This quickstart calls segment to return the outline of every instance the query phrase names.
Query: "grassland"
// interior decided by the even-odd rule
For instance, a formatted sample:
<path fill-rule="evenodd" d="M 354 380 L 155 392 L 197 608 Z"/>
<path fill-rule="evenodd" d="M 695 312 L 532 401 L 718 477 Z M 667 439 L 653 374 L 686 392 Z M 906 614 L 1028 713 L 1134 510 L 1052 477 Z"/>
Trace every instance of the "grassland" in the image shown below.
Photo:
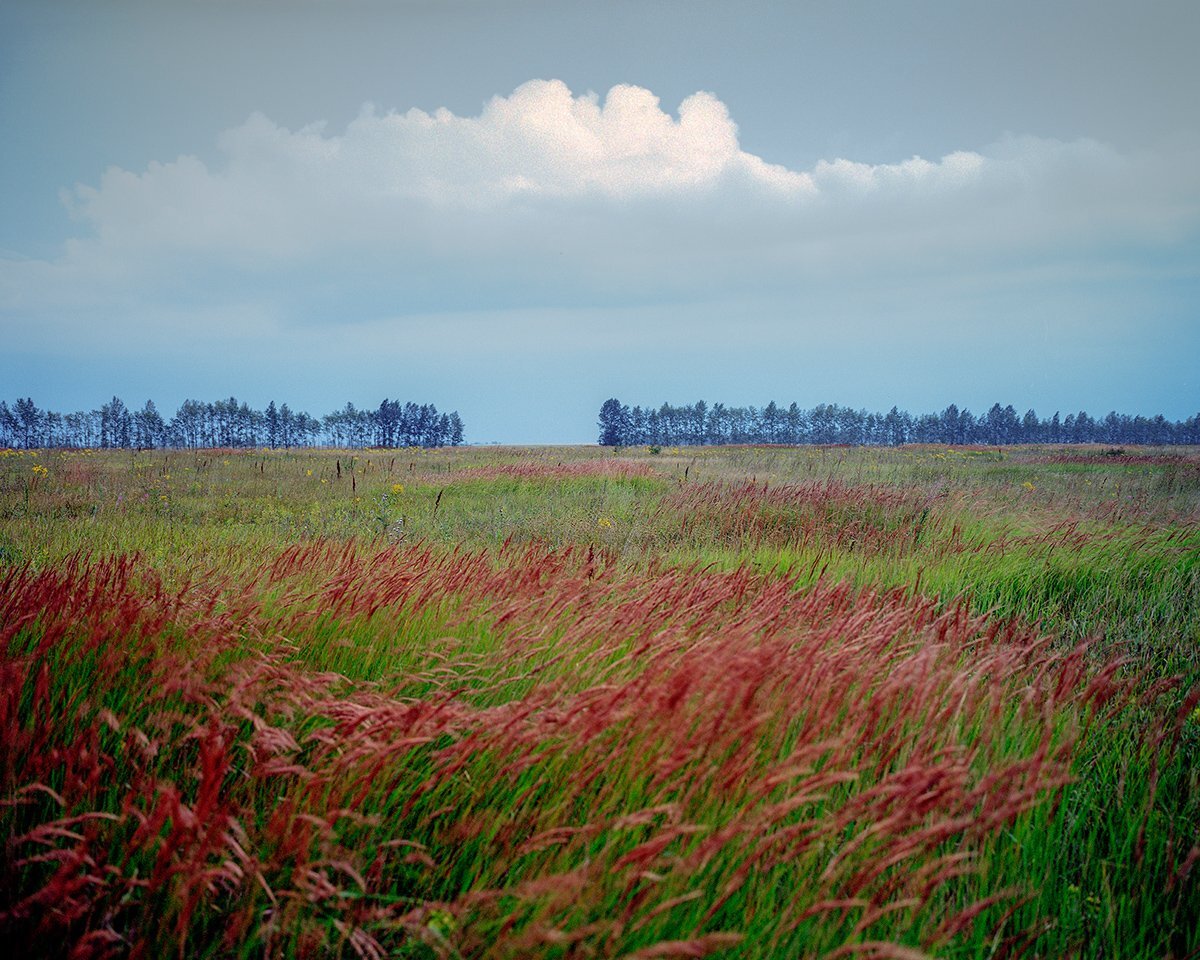
<path fill-rule="evenodd" d="M 8 452 L 0 455 L 0 823 L 0 930 L 21 955 L 75 957 L 1002 957 L 1185 957 L 1200 953 L 1200 461 L 1195 450 L 910 448 L 891 450 L 820 448 L 476 448 L 423 451 Z"/>

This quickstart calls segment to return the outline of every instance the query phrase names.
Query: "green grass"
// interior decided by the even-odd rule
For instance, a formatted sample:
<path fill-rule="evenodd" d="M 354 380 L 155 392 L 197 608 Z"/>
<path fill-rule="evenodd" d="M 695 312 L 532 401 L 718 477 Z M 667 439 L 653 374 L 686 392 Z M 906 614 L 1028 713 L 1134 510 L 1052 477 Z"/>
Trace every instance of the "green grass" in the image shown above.
<path fill-rule="evenodd" d="M 925 449 L 723 448 L 607 451 L 594 448 L 475 448 L 433 451 L 10 452 L 0 457 L 0 576 L 8 577 L 5 670 L 4 860 L 0 920 L 27 949 L 53 956 L 180 952 L 194 956 L 352 955 L 375 944 L 392 956 L 698 956 L 888 956 L 881 942 L 938 956 L 1183 957 L 1200 949 L 1200 710 L 1200 495 L 1194 451 Z"/>

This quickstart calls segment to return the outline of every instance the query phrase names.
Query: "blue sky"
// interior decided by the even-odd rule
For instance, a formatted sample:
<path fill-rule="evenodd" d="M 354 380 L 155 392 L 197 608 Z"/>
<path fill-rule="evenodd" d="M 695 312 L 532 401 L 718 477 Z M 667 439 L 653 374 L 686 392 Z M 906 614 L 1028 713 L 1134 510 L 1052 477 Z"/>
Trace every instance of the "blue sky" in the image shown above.
<path fill-rule="evenodd" d="M 27 395 L 55 410 L 91 409 L 116 393 L 132 406 L 235 395 L 259 407 L 274 399 L 317 414 L 398 396 L 461 411 L 470 441 L 592 442 L 601 401 L 839 404 L 935 411 L 953 402 L 980 412 L 998 400 L 1026 410 L 1194 414 L 1200 407 L 1200 202 L 1200 14 L 1192 0 L 1173 2 L 670 2 L 466 2 L 462 0 L 181 0 L 89 2 L 0 1 L 0 380 L 5 400 Z"/>

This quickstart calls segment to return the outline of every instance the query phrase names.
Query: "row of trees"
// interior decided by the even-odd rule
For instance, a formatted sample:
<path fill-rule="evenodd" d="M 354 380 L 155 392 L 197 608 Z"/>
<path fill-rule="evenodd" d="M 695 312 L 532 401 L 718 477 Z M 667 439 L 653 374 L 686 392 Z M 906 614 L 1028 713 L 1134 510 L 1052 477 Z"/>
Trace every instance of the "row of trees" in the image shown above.
<path fill-rule="evenodd" d="M 259 411 L 233 397 L 209 403 L 186 399 L 172 418 L 165 418 L 151 400 L 140 410 L 131 410 L 116 396 L 98 409 L 65 414 L 39 409 L 31 398 L 17 399 L 12 407 L 0 400 L 0 447 L 83 447 L 143 449 L 165 447 L 284 447 L 324 445 L 358 447 L 456 446 L 464 442 L 464 425 L 457 411 L 440 414 L 434 405 L 384 399 L 377 409 L 358 409 L 352 404 L 319 418 L 271 401 L 265 410 Z"/>
<path fill-rule="evenodd" d="M 906 443 L 980 444 L 989 445 L 1031 443 L 1200 444 L 1200 413 L 1184 421 L 1170 422 L 1161 415 L 1146 417 L 1111 412 L 1097 420 L 1084 411 L 1041 420 L 1033 409 L 1019 416 L 1013 407 L 996 404 L 979 417 L 952 404 L 940 413 L 913 415 L 894 407 L 885 415 L 827 403 L 803 410 L 794 403 L 784 409 L 773 401 L 764 407 L 730 407 L 701 400 L 692 405 L 630 408 L 614 397 L 604 402 L 599 415 L 599 444 L 613 446 L 634 445 L 795 444 L 896 445 Z"/>

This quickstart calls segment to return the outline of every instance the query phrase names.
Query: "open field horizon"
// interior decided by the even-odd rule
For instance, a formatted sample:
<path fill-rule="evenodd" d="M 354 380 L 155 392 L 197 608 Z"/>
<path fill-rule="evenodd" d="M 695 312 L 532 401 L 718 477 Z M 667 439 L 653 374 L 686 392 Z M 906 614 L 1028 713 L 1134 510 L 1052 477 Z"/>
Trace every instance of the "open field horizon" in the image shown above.
<path fill-rule="evenodd" d="M 10 0 L 0 3 L 0 613 L 0 941 L 13 955 L 64 960 L 350 960 L 923 960 L 1200 960 L 1200 116 L 1197 0 L 1011 0 L 1007 3 L 655 0 L 484 3 L 477 0 Z"/>
<path fill-rule="evenodd" d="M 1200 950 L 1200 449 L 1086 446 L 966 447 L 927 445 L 894 448 L 525 446 L 386 450 L 6 451 L 0 453 L 0 681 L 3 685 L 0 930 L 30 956 L 688 957 L 1187 957 Z"/>

